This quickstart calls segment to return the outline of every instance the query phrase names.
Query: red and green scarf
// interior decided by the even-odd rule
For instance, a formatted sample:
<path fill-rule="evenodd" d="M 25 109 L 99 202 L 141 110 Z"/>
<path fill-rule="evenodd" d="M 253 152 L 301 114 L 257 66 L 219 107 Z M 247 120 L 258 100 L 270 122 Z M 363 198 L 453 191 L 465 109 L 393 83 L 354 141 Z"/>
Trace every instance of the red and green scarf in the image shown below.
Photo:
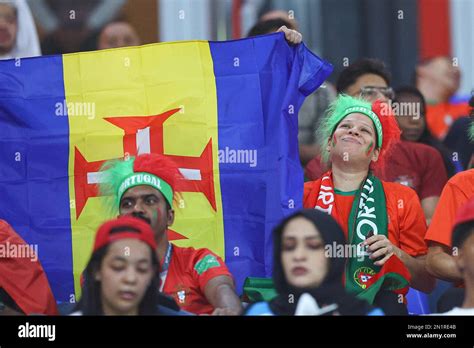
<path fill-rule="evenodd" d="M 406 267 L 396 255 L 392 255 L 382 267 L 374 265 L 375 260 L 371 260 L 365 248 L 360 245 L 364 240 L 372 235 L 381 234 L 388 238 L 388 221 L 385 196 L 382 182 L 370 173 L 357 191 L 350 213 L 348 225 L 348 241 L 351 246 L 350 251 L 354 251 L 357 255 L 349 254 L 345 275 L 345 286 L 347 290 L 372 304 L 377 293 L 381 290 L 388 290 L 405 295 L 408 291 L 410 275 Z M 329 214 L 341 225 L 335 204 L 334 187 L 330 170 L 322 177 L 317 200 L 314 208 Z"/>

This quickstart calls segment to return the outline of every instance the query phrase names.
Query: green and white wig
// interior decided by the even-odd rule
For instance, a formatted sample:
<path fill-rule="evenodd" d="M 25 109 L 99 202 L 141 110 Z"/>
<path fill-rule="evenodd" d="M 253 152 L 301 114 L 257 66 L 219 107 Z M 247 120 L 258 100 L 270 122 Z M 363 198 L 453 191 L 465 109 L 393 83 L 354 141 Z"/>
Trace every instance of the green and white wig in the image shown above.
<path fill-rule="evenodd" d="M 174 162 L 166 157 L 161 155 L 153 154 L 144 154 L 137 157 L 131 157 L 128 159 L 119 159 L 107 161 L 101 168 L 101 182 L 99 185 L 99 193 L 103 196 L 109 196 L 110 200 L 108 204 L 113 210 L 118 211 L 123 194 L 129 189 L 136 186 L 146 185 L 154 188 L 162 194 L 171 209 L 172 208 L 175 195 L 175 188 L 182 176 Z"/>

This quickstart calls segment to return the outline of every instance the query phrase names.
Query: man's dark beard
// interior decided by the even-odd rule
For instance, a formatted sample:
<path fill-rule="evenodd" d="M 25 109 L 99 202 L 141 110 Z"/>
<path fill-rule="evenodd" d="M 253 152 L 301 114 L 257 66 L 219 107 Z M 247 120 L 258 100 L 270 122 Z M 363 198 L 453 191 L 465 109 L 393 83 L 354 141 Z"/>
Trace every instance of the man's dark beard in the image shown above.
<path fill-rule="evenodd" d="M 139 212 L 133 212 L 131 215 L 134 217 L 141 219 L 148 223 L 150 226 L 151 224 L 151 220 L 146 217 L 143 213 Z"/>

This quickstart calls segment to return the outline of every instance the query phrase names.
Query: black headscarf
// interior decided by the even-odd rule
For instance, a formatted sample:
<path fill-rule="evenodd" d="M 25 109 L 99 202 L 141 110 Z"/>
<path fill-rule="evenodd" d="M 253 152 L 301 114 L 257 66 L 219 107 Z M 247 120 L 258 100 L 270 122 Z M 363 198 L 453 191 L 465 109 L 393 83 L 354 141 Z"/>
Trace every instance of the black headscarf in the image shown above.
<path fill-rule="evenodd" d="M 310 294 L 317 302 L 320 307 L 337 303 L 338 307 L 336 310 L 340 315 L 366 315 L 372 308 L 367 302 L 347 293 L 342 283 L 343 275 L 346 261 L 346 257 L 334 257 L 328 258 L 328 271 L 322 283 L 317 288 L 295 288 L 288 283 L 285 276 L 281 260 L 282 252 L 282 238 L 283 232 L 288 223 L 295 218 L 302 217 L 308 220 L 316 227 L 320 234 L 325 245 L 345 245 L 346 243 L 343 231 L 334 219 L 328 215 L 315 209 L 307 209 L 296 213 L 288 217 L 284 220 L 274 229 L 273 234 L 274 243 L 273 278 L 275 286 L 278 296 L 270 302 L 270 307 L 275 314 L 280 315 L 294 315 L 299 297 L 304 293 Z M 294 301 L 289 301 L 290 295 L 294 295 Z M 321 265 L 314 265 L 315 268 Z"/>

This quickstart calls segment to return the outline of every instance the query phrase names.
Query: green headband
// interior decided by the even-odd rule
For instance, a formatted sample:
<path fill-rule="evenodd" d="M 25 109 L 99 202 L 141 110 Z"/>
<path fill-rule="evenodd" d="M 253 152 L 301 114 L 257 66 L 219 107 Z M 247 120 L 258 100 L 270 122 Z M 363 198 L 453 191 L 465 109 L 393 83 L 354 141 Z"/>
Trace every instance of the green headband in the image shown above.
<path fill-rule="evenodd" d="M 348 115 L 352 113 L 361 113 L 369 117 L 373 122 L 375 126 L 377 134 L 377 147 L 381 148 L 383 139 L 383 134 L 382 125 L 377 115 L 370 109 L 363 106 L 354 106 L 348 108 L 344 110 L 340 118 L 342 120 Z"/>
<path fill-rule="evenodd" d="M 171 186 L 166 182 L 158 177 L 152 174 L 144 172 L 139 172 L 137 173 L 133 173 L 129 175 L 123 180 L 118 189 L 117 194 L 120 202 L 122 195 L 129 189 L 136 186 L 145 185 L 151 186 L 161 192 L 172 208 L 173 204 L 172 205 L 173 198 L 173 190 Z"/>

